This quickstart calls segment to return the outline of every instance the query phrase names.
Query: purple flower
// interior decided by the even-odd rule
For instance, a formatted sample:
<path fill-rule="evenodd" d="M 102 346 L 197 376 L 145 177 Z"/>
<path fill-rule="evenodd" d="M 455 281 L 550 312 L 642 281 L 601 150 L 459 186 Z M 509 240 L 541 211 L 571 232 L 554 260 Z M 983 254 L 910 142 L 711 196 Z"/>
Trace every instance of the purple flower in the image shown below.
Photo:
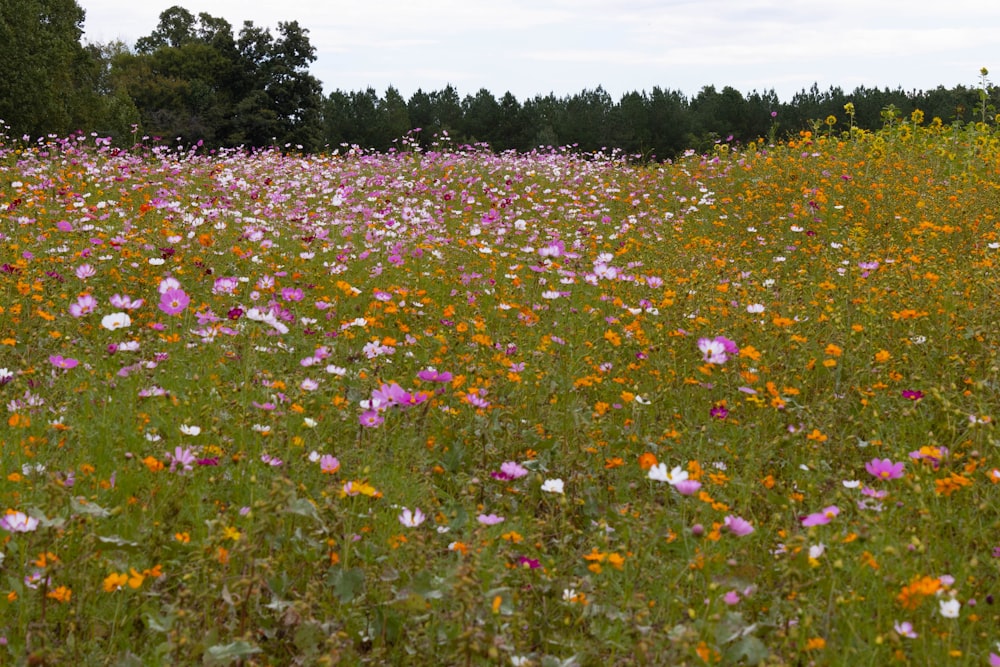
<path fill-rule="evenodd" d="M 450 382 L 453 376 L 450 372 L 438 372 L 433 366 L 418 372 L 417 377 L 421 380 L 426 381 L 443 383 Z"/>
<path fill-rule="evenodd" d="M 509 481 L 523 477 L 528 474 L 528 470 L 516 462 L 512 461 L 507 461 L 502 464 L 499 472 L 491 472 L 492 478 L 504 481 Z"/>
<path fill-rule="evenodd" d="M 753 526 L 747 521 L 739 516 L 729 515 L 724 518 L 724 526 L 735 535 L 740 536 L 748 535 L 754 531 Z"/>
<path fill-rule="evenodd" d="M 903 390 L 901 393 L 902 397 L 914 401 L 918 401 L 924 397 L 924 392 L 917 390 Z"/>
<path fill-rule="evenodd" d="M 172 454 L 167 452 L 165 455 L 170 462 L 170 471 L 174 472 L 179 465 L 181 472 L 189 471 L 193 470 L 193 465 L 196 461 L 192 448 L 177 446 Z"/>
<path fill-rule="evenodd" d="M 384 418 L 374 409 L 364 411 L 359 417 L 359 421 L 361 425 L 370 428 L 378 427 L 380 425 L 384 422 Z"/>
<path fill-rule="evenodd" d="M 66 369 L 70 369 L 74 368 L 79 364 L 78 360 L 71 358 L 66 358 L 61 355 L 51 355 L 49 358 L 50 363 L 59 368 Z"/>
<path fill-rule="evenodd" d="M 673 484 L 673 488 L 680 494 L 686 496 L 694 495 L 702 486 L 699 481 L 691 479 L 684 479 Z"/>
<path fill-rule="evenodd" d="M 886 480 L 893 479 L 897 479 L 903 476 L 904 462 L 894 463 L 889 459 L 879 459 L 875 458 L 868 462 L 865 467 L 870 474 L 877 478 Z"/>
<path fill-rule="evenodd" d="M 810 514 L 803 518 L 801 522 L 803 526 L 808 527 L 828 524 L 840 513 L 840 509 L 836 506 L 828 506 L 819 512 Z"/>
<path fill-rule="evenodd" d="M 530 569 L 536 569 L 541 567 L 540 560 L 536 559 L 532 559 L 527 557 L 523 555 L 519 555 L 517 559 L 517 563 L 521 566 Z"/>
<path fill-rule="evenodd" d="M 169 315 L 177 315 L 184 311 L 190 302 L 190 298 L 182 288 L 170 288 L 162 293 L 159 305 L 160 310 Z"/>
<path fill-rule="evenodd" d="M 77 298 L 77 301 L 69 306 L 69 311 L 72 317 L 78 318 L 93 312 L 97 306 L 97 301 L 91 294 L 83 294 Z"/>
<path fill-rule="evenodd" d="M 729 412 L 725 405 L 717 404 L 710 411 L 710 416 L 711 416 L 717 419 L 724 419 L 728 416 Z"/>
<path fill-rule="evenodd" d="M 489 515 L 481 514 L 477 516 L 477 520 L 481 525 L 491 526 L 501 523 L 506 519 L 495 514 L 490 513 Z"/>

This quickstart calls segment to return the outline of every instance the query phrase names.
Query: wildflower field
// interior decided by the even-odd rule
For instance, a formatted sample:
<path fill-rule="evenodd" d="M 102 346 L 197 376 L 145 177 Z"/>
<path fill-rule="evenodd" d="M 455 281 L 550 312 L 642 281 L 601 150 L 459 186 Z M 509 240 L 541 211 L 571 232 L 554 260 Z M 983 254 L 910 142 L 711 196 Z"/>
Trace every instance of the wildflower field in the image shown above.
<path fill-rule="evenodd" d="M 0 664 L 209 665 L 436 664 L 447 665 L 1000 664 L 1000 584 L 998 303 L 1000 134 L 992 125 L 941 126 L 914 115 L 876 133 L 817 131 L 777 145 L 725 146 L 656 166 L 559 149 L 499 155 L 442 141 L 427 152 L 406 141 L 397 152 L 311 156 L 141 147 L 121 152 L 92 135 L 0 146 L 0 509 Z"/>

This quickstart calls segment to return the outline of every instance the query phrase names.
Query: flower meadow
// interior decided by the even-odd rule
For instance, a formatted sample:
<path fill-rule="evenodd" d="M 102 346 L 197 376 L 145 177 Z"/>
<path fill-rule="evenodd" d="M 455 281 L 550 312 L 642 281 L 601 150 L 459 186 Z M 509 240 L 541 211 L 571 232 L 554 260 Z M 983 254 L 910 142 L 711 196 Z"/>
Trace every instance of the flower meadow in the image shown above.
<path fill-rule="evenodd" d="M 619 154 L 578 155 L 565 148 L 501 154 L 440 140 L 428 151 L 407 140 L 395 151 L 311 155 L 138 146 L 125 152 L 92 135 L 0 146 L 0 466 L 0 663 L 82 665 L 225 664 L 777 665 L 1000 664 L 1000 588 L 998 308 L 1000 133 L 983 123 L 952 127 L 913 116 L 873 133 L 827 127 L 778 144 L 725 145 L 659 165 L 634 164 Z"/>

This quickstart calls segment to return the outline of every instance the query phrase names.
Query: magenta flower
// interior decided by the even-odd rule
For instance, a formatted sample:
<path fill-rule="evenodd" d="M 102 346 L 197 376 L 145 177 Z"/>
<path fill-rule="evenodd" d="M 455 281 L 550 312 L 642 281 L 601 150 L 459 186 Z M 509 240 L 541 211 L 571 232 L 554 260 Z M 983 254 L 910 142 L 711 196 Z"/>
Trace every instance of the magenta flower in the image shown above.
<path fill-rule="evenodd" d="M 902 397 L 914 401 L 918 401 L 924 397 L 924 392 L 917 390 L 903 390 L 901 393 Z"/>
<path fill-rule="evenodd" d="M 728 416 L 729 412 L 726 406 L 721 404 L 718 404 L 711 408 L 709 415 L 717 419 L 724 419 Z"/>
<path fill-rule="evenodd" d="M 420 380 L 432 382 L 446 383 L 452 381 L 452 373 L 448 372 L 438 372 L 434 367 L 429 367 L 418 372 L 417 376 Z"/>
<path fill-rule="evenodd" d="M 49 358 L 50 363 L 59 368 L 66 369 L 71 369 L 75 367 L 79 364 L 78 360 L 71 358 L 66 358 L 61 355 L 51 355 Z"/>
<path fill-rule="evenodd" d="M 897 479 L 903 476 L 904 462 L 894 463 L 889 459 L 878 459 L 876 458 L 866 463 L 866 470 L 872 475 L 877 478 L 886 480 L 893 479 Z"/>
<path fill-rule="evenodd" d="M 182 288 L 170 288 L 161 294 L 159 306 L 160 310 L 169 315 L 177 315 L 184 311 L 190 302 L 190 298 Z"/>
<path fill-rule="evenodd" d="M 819 512 L 810 514 L 803 518 L 801 522 L 803 526 L 808 527 L 828 524 L 840 513 L 840 509 L 836 506 L 828 506 Z"/>
<path fill-rule="evenodd" d="M 729 515 L 724 518 L 724 526 L 735 535 L 740 536 L 744 536 L 748 535 L 754 531 L 753 526 L 747 521 L 739 516 Z"/>

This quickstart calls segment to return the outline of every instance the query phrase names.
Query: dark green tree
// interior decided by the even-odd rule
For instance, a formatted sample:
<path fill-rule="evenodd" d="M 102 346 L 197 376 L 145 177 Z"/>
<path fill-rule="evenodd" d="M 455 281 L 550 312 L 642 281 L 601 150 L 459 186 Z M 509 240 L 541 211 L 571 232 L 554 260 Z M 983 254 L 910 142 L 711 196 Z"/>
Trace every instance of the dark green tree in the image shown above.
<path fill-rule="evenodd" d="M 4 120 L 15 134 L 37 136 L 52 132 L 63 134 L 88 127 L 96 110 L 92 84 L 99 68 L 90 53 L 80 43 L 85 12 L 74 0 L 0 0 L 0 61 L 2 68 L 0 75 L 0 120 Z"/>

